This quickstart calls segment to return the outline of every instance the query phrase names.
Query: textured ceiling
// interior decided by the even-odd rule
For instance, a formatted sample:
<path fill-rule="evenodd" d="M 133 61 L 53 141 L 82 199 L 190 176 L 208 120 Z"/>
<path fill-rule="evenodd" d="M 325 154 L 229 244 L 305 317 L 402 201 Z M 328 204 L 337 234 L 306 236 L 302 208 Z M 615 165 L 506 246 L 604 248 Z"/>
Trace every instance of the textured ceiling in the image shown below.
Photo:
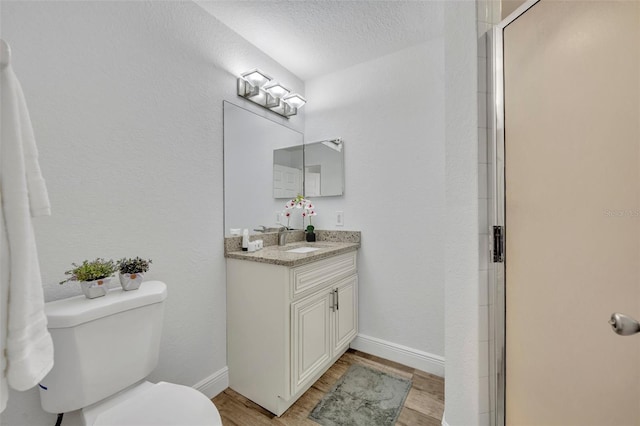
<path fill-rule="evenodd" d="M 286 1 L 281 0 L 217 1 L 196 0 L 196 3 L 226 25 L 287 68 L 303 80 L 306 80 L 382 56 L 426 41 L 443 34 L 443 5 L 441 1 L 414 0 L 378 1 L 322 1 L 318 0 Z"/>

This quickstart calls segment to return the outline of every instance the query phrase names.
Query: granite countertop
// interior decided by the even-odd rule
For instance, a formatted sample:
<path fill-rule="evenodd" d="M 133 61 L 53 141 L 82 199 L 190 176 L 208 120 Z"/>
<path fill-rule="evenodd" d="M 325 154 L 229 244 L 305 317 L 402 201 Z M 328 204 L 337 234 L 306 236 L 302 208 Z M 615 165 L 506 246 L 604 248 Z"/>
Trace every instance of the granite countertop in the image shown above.
<path fill-rule="evenodd" d="M 360 231 L 316 231 L 317 242 L 306 242 L 294 237 L 291 242 L 283 246 L 278 246 L 276 238 L 276 244 L 267 245 L 262 249 L 251 253 L 240 250 L 236 243 L 235 237 L 225 238 L 225 257 L 235 259 L 293 267 L 302 265 L 360 249 Z M 301 247 L 312 247 L 320 249 L 315 251 L 306 253 L 290 253 L 286 251 Z M 262 239 L 267 243 L 272 241 L 268 238 L 253 235 L 251 240 Z M 297 231 L 303 235 L 303 231 Z"/>

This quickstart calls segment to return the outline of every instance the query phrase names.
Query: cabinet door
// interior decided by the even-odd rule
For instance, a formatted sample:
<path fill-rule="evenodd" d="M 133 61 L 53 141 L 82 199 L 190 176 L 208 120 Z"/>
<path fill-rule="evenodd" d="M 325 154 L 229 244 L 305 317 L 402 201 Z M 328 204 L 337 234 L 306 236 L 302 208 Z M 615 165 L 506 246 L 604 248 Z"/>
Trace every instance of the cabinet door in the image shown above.
<path fill-rule="evenodd" d="M 324 367 L 331 358 L 331 320 L 333 296 L 329 290 L 306 298 L 292 304 L 292 394 L 296 393 L 311 378 Z"/>
<path fill-rule="evenodd" d="M 339 282 L 336 286 L 337 290 L 337 295 L 334 326 L 334 341 L 333 352 L 334 354 L 345 349 L 356 335 L 358 330 L 358 321 L 357 298 L 358 291 L 357 284 L 357 275 L 352 275 Z"/>

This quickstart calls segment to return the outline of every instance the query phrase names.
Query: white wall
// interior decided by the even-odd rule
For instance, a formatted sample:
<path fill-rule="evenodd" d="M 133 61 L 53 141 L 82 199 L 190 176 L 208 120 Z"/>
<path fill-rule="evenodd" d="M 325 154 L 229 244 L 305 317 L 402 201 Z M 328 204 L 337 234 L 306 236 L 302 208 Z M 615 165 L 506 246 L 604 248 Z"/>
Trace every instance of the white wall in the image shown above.
<path fill-rule="evenodd" d="M 464 426 L 477 425 L 479 421 L 479 254 L 479 237 L 478 200 L 479 196 L 478 137 L 478 102 L 476 14 L 476 2 L 450 1 L 445 5 L 445 22 L 446 154 L 446 224 L 447 234 L 445 266 L 446 270 L 445 289 L 446 324 L 445 341 L 446 370 L 445 381 L 445 422 L 452 426 Z"/>
<path fill-rule="evenodd" d="M 299 80 L 191 2 L 1 2 L 1 36 L 12 45 L 14 69 L 23 86 L 35 128 L 43 173 L 47 180 L 54 216 L 37 220 L 36 232 L 47 301 L 81 293 L 75 284 L 58 286 L 71 262 L 99 256 L 110 258 L 139 255 L 154 259 L 149 278 L 164 280 L 169 288 L 160 364 L 150 379 L 193 385 L 226 368 L 225 279 L 223 251 L 222 102 L 226 98 L 243 105 L 235 93 L 235 75 L 257 66 L 287 82 L 298 92 L 304 91 Z M 10 394 L 9 406 L 0 418 L 2 425 L 52 425 L 56 417 L 41 410 L 37 390 Z M 290 120 L 290 126 L 303 129 L 304 114 Z"/>
<path fill-rule="evenodd" d="M 365 348 L 360 338 L 355 342 L 356 347 L 369 351 L 378 343 L 404 346 L 413 354 L 435 360 L 444 355 L 444 253 L 445 229 L 444 158 L 444 68 L 443 38 L 436 38 L 427 43 L 413 47 L 306 82 L 307 99 L 305 141 L 313 141 L 342 137 L 345 144 L 345 195 L 341 197 L 318 198 L 314 199 L 318 214 L 313 223 L 320 229 L 335 229 L 335 211 L 344 211 L 345 229 L 362 230 L 362 247 L 359 253 L 360 297 L 360 334 L 373 338 Z"/>

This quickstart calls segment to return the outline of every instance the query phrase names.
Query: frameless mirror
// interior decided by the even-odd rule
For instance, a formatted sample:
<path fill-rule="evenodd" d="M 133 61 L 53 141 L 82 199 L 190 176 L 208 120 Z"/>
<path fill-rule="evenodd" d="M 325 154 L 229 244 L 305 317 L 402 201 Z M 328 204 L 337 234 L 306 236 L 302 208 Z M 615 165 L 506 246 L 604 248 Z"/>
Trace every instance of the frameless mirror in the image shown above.
<path fill-rule="evenodd" d="M 273 198 L 294 198 L 299 194 L 303 194 L 307 197 L 340 196 L 344 194 L 344 142 L 340 139 L 333 139 L 306 144 L 299 146 L 288 147 L 274 150 L 273 159 Z M 301 155 L 304 150 L 304 156 Z"/>
<path fill-rule="evenodd" d="M 283 199 L 293 199 L 300 193 L 309 198 L 329 196 L 340 196 L 344 194 L 344 142 L 340 139 L 327 140 L 304 144 L 304 134 L 224 100 L 223 106 L 224 116 L 224 212 L 225 234 L 229 235 L 230 228 L 253 228 L 263 225 L 270 227 L 275 225 L 284 206 Z"/>
<path fill-rule="evenodd" d="M 289 164 L 302 164 L 302 156 L 303 134 L 226 101 L 223 103 L 224 117 L 224 211 L 225 235 L 229 235 L 229 228 L 254 228 L 260 225 L 270 226 L 276 223 L 276 212 L 282 211 L 284 206 L 282 200 L 274 198 L 273 183 L 274 166 L 271 160 L 275 158 L 274 151 L 278 150 L 299 147 L 296 152 L 290 152 Z M 298 160 L 293 160 L 293 156 L 299 156 Z"/>
<path fill-rule="evenodd" d="M 284 198 L 291 199 L 303 193 L 303 144 L 289 147 L 277 149 L 273 150 L 273 198 Z"/>
<path fill-rule="evenodd" d="M 335 196 L 339 196 L 344 194 L 344 145 L 343 140 L 339 139 L 328 140 L 311 143 L 304 145 L 304 196 L 310 198 L 314 197 Z"/>

